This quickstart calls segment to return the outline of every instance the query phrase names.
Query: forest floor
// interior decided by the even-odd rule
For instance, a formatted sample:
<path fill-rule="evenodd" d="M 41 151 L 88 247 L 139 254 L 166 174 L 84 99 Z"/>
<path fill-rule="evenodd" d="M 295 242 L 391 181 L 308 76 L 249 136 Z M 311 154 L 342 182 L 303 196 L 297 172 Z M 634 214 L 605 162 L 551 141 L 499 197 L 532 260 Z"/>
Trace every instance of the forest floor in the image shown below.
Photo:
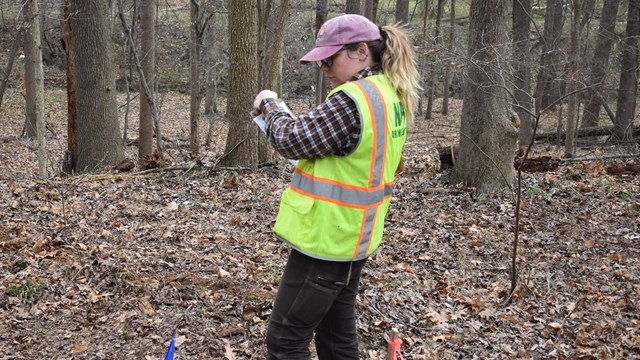
<path fill-rule="evenodd" d="M 188 97 L 163 93 L 161 102 L 167 151 L 175 170 L 118 172 L 110 168 L 93 174 L 63 177 L 57 174 L 66 144 L 64 90 L 47 90 L 49 180 L 37 179 L 36 143 L 20 138 L 23 118 L 23 100 L 15 90 L 6 95 L 0 119 L 0 359 L 162 359 L 174 332 L 176 336 L 176 359 L 264 359 L 266 324 L 289 249 L 274 239 L 271 230 L 278 208 L 280 195 L 290 179 L 291 168 L 282 164 L 252 169 L 217 168 L 217 160 L 223 153 L 228 125 L 222 114 L 214 115 L 213 143 L 203 149 L 198 165 L 188 158 Z M 517 260 L 519 276 L 516 291 L 510 296 L 510 272 L 515 223 L 514 191 L 508 190 L 487 194 L 474 193 L 449 182 L 447 172 L 430 165 L 436 146 L 455 144 L 461 104 L 455 101 L 448 117 L 436 112 L 433 121 L 417 121 L 406 146 L 406 171 L 398 177 L 383 244 L 365 266 L 357 307 L 362 359 L 383 359 L 387 351 L 387 338 L 395 328 L 403 341 L 401 352 L 405 359 L 640 359 L 640 179 L 634 172 L 640 164 L 637 158 L 560 162 L 555 170 L 523 174 L 521 231 Z M 601 157 L 638 151 L 637 144 L 622 148 L 603 145 L 580 148 L 578 156 Z M 552 144 L 536 143 L 531 157 L 550 156 L 558 160 L 561 153 Z M 290 102 L 294 112 L 307 110 L 307 102 Z M 127 145 L 126 155 L 135 161 L 138 148 Z M 553 119 L 544 117 L 542 125 L 553 129 Z M 129 114 L 132 120 L 138 115 L 134 105 Z M 137 137 L 134 127 L 128 137 Z"/>

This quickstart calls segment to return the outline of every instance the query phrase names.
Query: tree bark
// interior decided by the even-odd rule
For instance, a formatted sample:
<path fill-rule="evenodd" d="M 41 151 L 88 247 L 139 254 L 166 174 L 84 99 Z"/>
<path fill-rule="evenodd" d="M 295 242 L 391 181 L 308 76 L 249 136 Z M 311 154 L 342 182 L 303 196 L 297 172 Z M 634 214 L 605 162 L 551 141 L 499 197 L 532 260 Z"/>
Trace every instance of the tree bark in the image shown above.
<path fill-rule="evenodd" d="M 506 19 L 507 0 L 473 0 L 471 6 L 468 54 L 469 61 L 467 67 L 468 78 L 464 86 L 464 98 L 460 134 L 460 145 L 457 164 L 454 170 L 455 176 L 468 186 L 475 187 L 481 192 L 488 192 L 512 185 L 515 173 L 513 165 L 516 144 L 517 130 L 509 119 L 507 111 L 508 105 L 506 95 L 502 89 L 506 80 L 494 69 L 501 69 L 506 67 L 507 52 Z"/>
<path fill-rule="evenodd" d="M 88 171 L 100 166 L 117 164 L 125 157 L 120 143 L 121 139 L 118 119 L 111 37 L 112 30 L 109 0 L 72 0 L 72 33 L 74 42 L 76 75 L 77 114 L 78 116 L 77 137 L 78 155 L 76 171 Z"/>
<path fill-rule="evenodd" d="M 426 70 L 428 66 L 430 56 L 427 52 L 430 43 L 427 36 L 428 32 L 429 0 L 424 0 L 424 5 L 422 17 L 422 39 L 421 43 L 422 47 L 422 55 L 420 56 L 421 68 L 423 69 L 421 79 L 423 89 L 418 102 L 417 115 L 422 115 L 423 111 L 425 94 L 428 98 L 431 86 L 429 76 L 430 72 Z M 428 108 L 424 118 L 429 119 L 431 115 Z"/>
<path fill-rule="evenodd" d="M 629 0 L 627 25 L 626 26 L 626 36 L 623 43 L 620 79 L 619 85 L 616 114 L 614 126 L 614 139 L 624 141 L 631 140 L 634 136 L 632 130 L 634 119 L 637 99 L 639 54 L 638 39 L 640 36 L 640 4 L 639 0 Z"/>
<path fill-rule="evenodd" d="M 67 95 L 67 150 L 63 164 L 63 171 L 69 175 L 76 169 L 77 159 L 77 141 L 76 137 L 77 127 L 77 105 L 76 92 L 75 69 L 74 59 L 75 53 L 72 33 L 71 14 L 71 0 L 64 0 L 63 10 L 64 14 L 65 47 L 66 65 Z"/>
<path fill-rule="evenodd" d="M 225 154 L 220 161 L 221 166 L 244 166 L 255 167 L 258 163 L 258 136 L 262 136 L 249 115 L 252 109 L 253 100 L 258 88 L 257 75 L 257 55 L 256 51 L 257 41 L 256 31 L 247 31 L 247 29 L 257 29 L 257 0 L 248 1 L 230 1 L 229 6 L 229 25 L 230 63 L 235 65 L 229 68 L 228 116 L 230 123 L 225 150 Z"/>
<path fill-rule="evenodd" d="M 269 55 L 269 63 L 266 68 L 266 77 L 264 87 L 268 89 L 273 89 L 277 90 L 279 88 L 278 79 L 281 78 L 281 65 L 283 58 L 284 36 L 286 26 L 289 15 L 290 5 L 290 0 L 281 0 L 278 14 L 274 23 L 274 28 L 272 40 L 268 45 L 272 52 L 270 57 Z"/>
<path fill-rule="evenodd" d="M 455 10 L 456 2 L 455 0 L 451 0 L 450 18 L 449 25 L 449 36 L 447 44 L 448 55 L 445 61 L 445 77 L 443 87 L 442 110 L 443 115 L 448 115 L 449 101 L 450 92 L 449 90 L 452 79 L 453 57 L 452 59 L 454 49 L 455 35 L 455 18 L 456 14 Z"/>
<path fill-rule="evenodd" d="M 46 126 L 44 110 L 44 78 L 42 58 L 42 53 L 40 32 L 40 13 L 38 9 L 38 0 L 29 0 L 31 19 L 31 28 L 34 35 L 30 44 L 32 57 L 34 64 L 35 100 L 35 113 L 38 147 L 38 153 L 37 157 L 39 177 L 44 180 L 47 176 L 46 145 Z"/>
<path fill-rule="evenodd" d="M 316 104 L 319 104 L 323 102 L 326 95 L 325 89 L 326 85 L 325 78 L 323 73 L 318 66 L 315 70 L 316 72 L 316 85 L 315 94 Z M 326 20 L 327 16 L 327 0 L 317 0 L 316 8 L 315 23 L 315 33 L 317 34 L 319 30 L 322 25 Z M 368 0 L 369 4 L 372 0 Z"/>
<path fill-rule="evenodd" d="M 34 52 L 33 44 L 35 37 L 32 26 L 28 26 L 25 30 L 23 41 L 24 41 L 25 65 L 24 71 L 25 95 L 25 112 L 24 135 L 25 136 L 31 139 L 37 139 L 36 98 L 36 82 L 35 77 L 36 55 Z M 32 20 L 28 3 L 23 7 L 23 16 L 25 23 L 31 24 Z"/>
<path fill-rule="evenodd" d="M 194 0 L 190 0 L 190 40 L 189 44 L 190 64 L 190 148 L 191 156 L 195 157 L 199 154 L 200 140 L 199 132 L 200 112 L 199 106 L 200 102 L 199 57 L 198 35 L 199 15 L 199 4 Z"/>
<path fill-rule="evenodd" d="M 213 113 L 217 113 L 217 74 L 215 70 L 216 65 L 216 51 L 215 40 L 217 36 L 216 21 L 216 16 L 214 12 L 211 17 L 211 19 L 206 30 L 206 35 L 204 41 L 206 60 L 205 60 L 207 68 L 205 72 L 205 96 L 204 115 L 212 115 Z M 206 139 L 209 141 L 209 134 Z"/>
<path fill-rule="evenodd" d="M 153 99 L 154 95 L 155 59 L 155 0 L 140 0 L 140 20 L 141 42 L 141 65 L 147 87 L 150 93 L 148 96 Z M 138 161 L 143 162 L 147 157 L 153 153 L 153 134 L 154 132 L 152 108 L 147 96 L 139 96 L 140 106 L 138 136 Z M 141 91 L 144 85 L 142 83 L 140 87 Z"/>
<path fill-rule="evenodd" d="M 514 109 L 520 120 L 520 125 L 518 137 L 520 147 L 526 147 L 531 142 L 533 134 L 534 122 L 531 113 L 533 110 L 533 102 L 531 94 L 531 66 L 529 61 L 530 47 L 530 33 L 532 7 L 531 0 L 513 0 L 513 63 L 514 72 L 513 76 L 515 104 Z"/>
<path fill-rule="evenodd" d="M 583 112 L 581 127 L 591 127 L 598 126 L 600 114 L 602 106 L 602 94 L 604 87 L 604 83 L 609 65 L 609 61 L 612 45 L 617 36 L 615 33 L 615 27 L 620 0 L 605 0 L 603 4 L 602 13 L 595 43 L 594 51 L 590 65 L 590 76 L 587 85 L 593 89 L 587 93 L 587 97 Z"/>
<path fill-rule="evenodd" d="M 346 0 L 345 11 L 346 14 L 361 14 L 361 0 Z"/>
<path fill-rule="evenodd" d="M 436 80 L 438 72 L 437 73 L 436 68 L 440 63 L 438 56 L 438 50 L 442 44 L 441 26 L 441 22 L 443 14 L 443 9 L 445 0 L 437 0 L 436 21 L 434 33 L 434 48 L 437 50 L 433 52 L 429 74 L 429 81 L 428 98 L 426 116 L 427 119 L 431 119 L 436 95 L 435 90 L 437 81 Z"/>
<path fill-rule="evenodd" d="M 580 0 L 573 0 L 573 10 L 571 30 L 571 37 L 569 59 L 570 62 L 568 90 L 569 96 L 566 132 L 567 136 L 565 144 L 564 154 L 565 158 L 571 158 L 575 156 L 574 147 L 574 133 L 575 125 L 577 121 L 576 117 L 577 113 L 577 94 L 575 93 L 577 86 L 575 76 L 579 66 L 579 59 L 578 55 L 580 46 L 580 41 L 579 37 L 581 14 L 580 12 L 581 8 Z"/>
<path fill-rule="evenodd" d="M 364 0 L 364 8 L 363 15 L 373 22 L 375 23 L 374 12 L 374 4 L 373 0 Z M 323 1 L 325 0 L 320 0 Z"/>
<path fill-rule="evenodd" d="M 542 52 L 537 80 L 535 109 L 537 114 L 560 97 L 560 81 L 557 79 L 560 72 L 561 53 L 560 44 L 562 32 L 562 25 L 563 11 L 562 0 L 548 0 L 547 7 L 545 15 Z"/>
<path fill-rule="evenodd" d="M 408 24 L 409 22 L 409 0 L 397 0 L 396 2 L 395 13 L 395 20 L 397 23 Z"/>
<path fill-rule="evenodd" d="M 4 75 L 0 84 L 0 108 L 1 108 L 6 87 L 9 81 L 10 77 L 20 44 L 22 37 L 23 27 L 19 27 L 16 32 L 15 38 L 11 49 L 9 55 L 7 65 L 4 71 Z"/>

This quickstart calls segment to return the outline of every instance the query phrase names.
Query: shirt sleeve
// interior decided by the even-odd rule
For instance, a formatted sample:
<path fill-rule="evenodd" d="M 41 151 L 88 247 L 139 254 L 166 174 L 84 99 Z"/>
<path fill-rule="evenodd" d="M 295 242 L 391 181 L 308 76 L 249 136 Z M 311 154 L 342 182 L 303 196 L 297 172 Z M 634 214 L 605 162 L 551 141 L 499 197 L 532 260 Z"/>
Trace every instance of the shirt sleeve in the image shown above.
<path fill-rule="evenodd" d="M 360 119 L 355 102 L 343 92 L 337 92 L 309 113 L 295 117 L 280 108 L 278 99 L 264 99 L 261 105 L 261 110 L 265 117 L 267 137 L 271 145 L 283 156 L 290 159 L 312 159 L 330 155 L 343 156 L 350 154 L 354 151 L 360 139 Z"/>

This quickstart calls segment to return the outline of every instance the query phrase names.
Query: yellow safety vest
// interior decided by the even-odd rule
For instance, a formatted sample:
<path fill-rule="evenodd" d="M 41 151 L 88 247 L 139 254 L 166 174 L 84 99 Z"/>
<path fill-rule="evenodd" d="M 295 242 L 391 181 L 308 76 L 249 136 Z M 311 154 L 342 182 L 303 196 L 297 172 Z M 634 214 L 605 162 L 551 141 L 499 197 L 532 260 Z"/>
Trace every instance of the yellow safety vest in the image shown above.
<path fill-rule="evenodd" d="M 396 169 L 401 159 L 402 149 L 406 139 L 406 115 L 395 90 L 384 75 L 374 75 L 360 80 L 346 83 L 334 89 L 329 96 L 340 90 L 352 98 L 357 106 L 361 124 L 361 135 L 360 142 L 352 153 L 344 157 L 331 156 L 299 161 L 290 185 L 283 193 L 274 231 L 277 237 L 285 241 L 296 250 L 315 258 L 337 261 L 352 261 L 366 258 L 377 249 L 382 239 L 385 217 L 390 203 Z"/>

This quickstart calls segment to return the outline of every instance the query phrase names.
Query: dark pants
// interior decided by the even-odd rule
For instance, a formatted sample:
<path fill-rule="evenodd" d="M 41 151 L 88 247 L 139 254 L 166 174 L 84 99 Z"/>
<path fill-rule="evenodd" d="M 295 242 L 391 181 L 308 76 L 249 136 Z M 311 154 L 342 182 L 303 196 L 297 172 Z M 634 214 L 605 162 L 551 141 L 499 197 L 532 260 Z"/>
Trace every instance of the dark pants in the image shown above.
<path fill-rule="evenodd" d="M 315 332 L 316 347 L 319 359 L 359 359 L 358 343 L 356 329 L 355 302 L 362 269 L 367 259 L 353 262 L 337 262 L 314 259 L 299 252 L 292 250 L 282 277 L 269 322 L 267 337 L 268 359 L 310 359 L 309 345 Z"/>

